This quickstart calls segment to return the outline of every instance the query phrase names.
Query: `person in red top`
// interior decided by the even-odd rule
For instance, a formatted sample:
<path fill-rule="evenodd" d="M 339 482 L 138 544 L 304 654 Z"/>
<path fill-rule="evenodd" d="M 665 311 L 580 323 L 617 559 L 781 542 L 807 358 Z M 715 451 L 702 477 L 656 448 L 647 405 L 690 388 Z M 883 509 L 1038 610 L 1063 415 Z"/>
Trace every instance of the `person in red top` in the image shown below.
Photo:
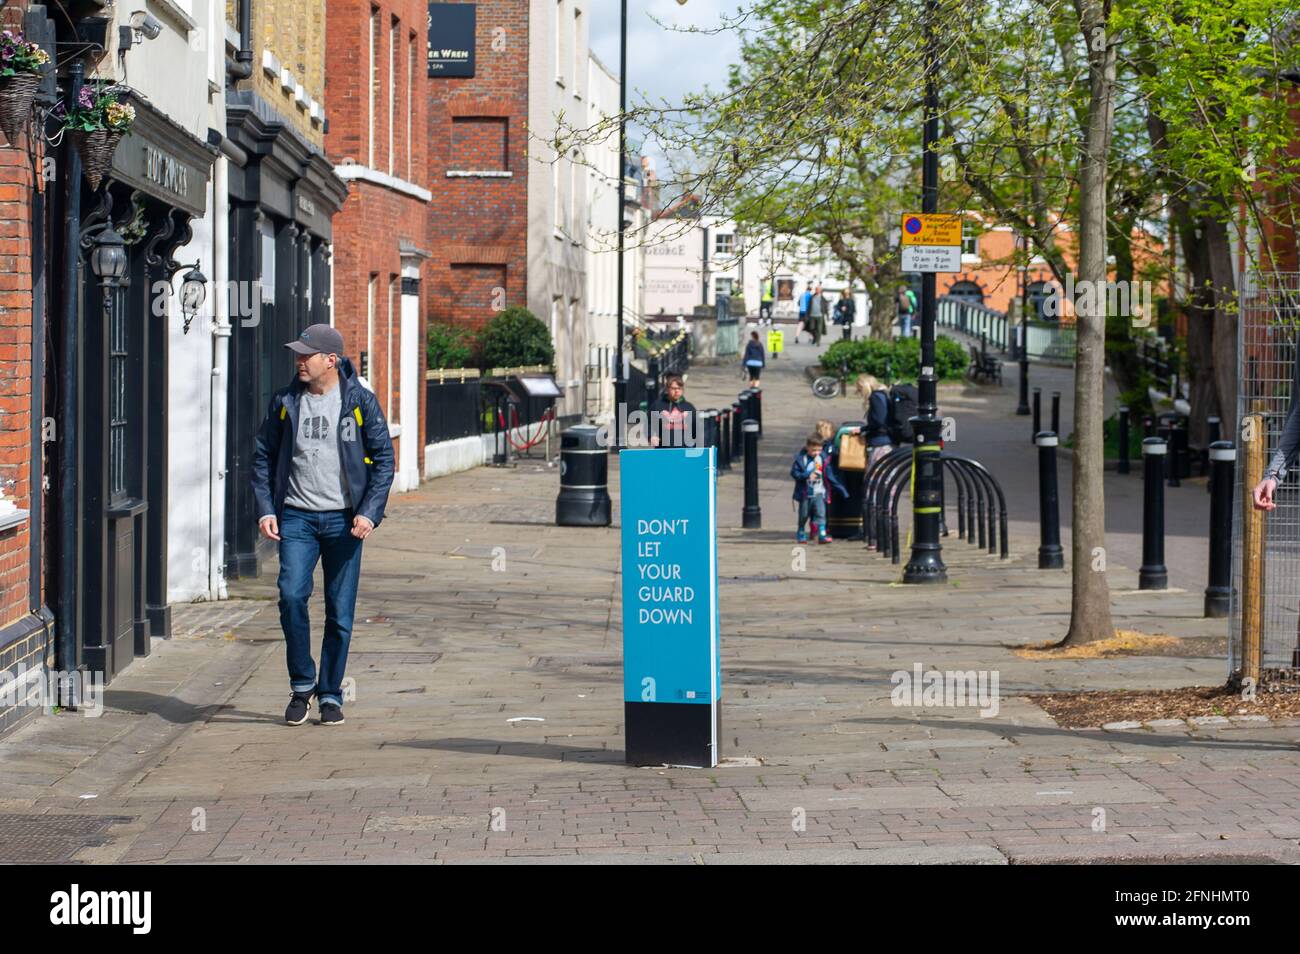
<path fill-rule="evenodd" d="M 649 406 L 649 439 L 652 447 L 676 448 L 700 446 L 701 442 L 698 430 L 698 417 L 696 409 L 684 396 L 684 382 L 679 374 L 670 374 L 666 377 L 664 393 Z"/>

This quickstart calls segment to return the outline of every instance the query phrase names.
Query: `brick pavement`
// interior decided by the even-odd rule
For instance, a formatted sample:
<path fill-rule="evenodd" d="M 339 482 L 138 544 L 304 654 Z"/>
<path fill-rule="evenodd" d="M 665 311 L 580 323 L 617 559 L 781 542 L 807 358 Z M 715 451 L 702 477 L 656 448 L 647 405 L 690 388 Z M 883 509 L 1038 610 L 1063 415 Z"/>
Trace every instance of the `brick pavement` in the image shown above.
<path fill-rule="evenodd" d="M 83 861 L 231 863 L 289 861 L 803 863 L 984 863 L 1198 857 L 1298 859 L 1300 774 L 1295 725 L 1249 723 L 1108 732 L 1062 729 L 1020 694 L 1049 688 L 1213 685 L 1226 674 L 1222 656 L 1172 656 L 1030 662 L 1008 648 L 1061 635 L 1068 615 L 1068 575 L 1035 569 L 1036 532 L 1020 471 L 1033 453 L 1027 441 L 979 454 L 1015 486 L 1011 559 L 1001 561 L 949 539 L 950 584 L 925 591 L 898 585 L 899 568 L 851 543 L 806 548 L 806 569 L 796 570 L 787 459 L 825 405 L 813 399 L 799 370 L 812 349 L 797 345 L 767 374 L 761 531 L 740 531 L 740 474 L 720 483 L 719 546 L 725 764 L 713 770 L 630 768 L 623 764 L 617 530 L 554 527 L 555 471 L 535 462 L 444 477 L 392 502 L 389 518 L 368 544 L 349 673 L 357 683 L 346 726 L 280 725 L 286 691 L 272 577 L 238 585 L 238 603 L 177 608 L 178 637 L 115 681 L 100 719 L 67 713 L 40 719 L 0 744 L 0 813 L 98 814 L 125 817 L 75 854 Z M 1223 635 L 1223 624 L 1200 619 L 1200 587 L 1138 593 L 1135 568 L 1113 555 L 1109 567 L 1117 625 L 1187 637 Z M 997 716 L 982 718 L 976 708 L 893 706 L 890 674 L 917 664 L 942 669 L 997 670 L 1001 693 Z M 960 434 L 1026 429 L 1014 415 L 1014 392 L 945 388 L 945 407 L 969 407 Z M 701 408 L 737 390 L 730 368 L 694 370 L 688 392 Z"/>

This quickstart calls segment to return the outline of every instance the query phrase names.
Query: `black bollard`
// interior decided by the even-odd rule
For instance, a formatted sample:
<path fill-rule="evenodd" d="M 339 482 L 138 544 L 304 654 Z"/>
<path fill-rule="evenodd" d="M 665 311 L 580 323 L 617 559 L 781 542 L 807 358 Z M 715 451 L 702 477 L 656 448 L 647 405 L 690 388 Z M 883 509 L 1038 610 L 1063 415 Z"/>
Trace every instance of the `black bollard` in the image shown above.
<path fill-rule="evenodd" d="M 1022 354 L 1019 360 L 1020 377 L 1019 384 L 1019 402 L 1015 413 L 1020 416 L 1026 416 L 1030 414 L 1030 410 L 1028 402 L 1029 374 L 1029 359 Z"/>
<path fill-rule="evenodd" d="M 738 403 L 733 403 L 731 407 L 731 417 L 732 425 L 731 432 L 732 442 L 729 452 L 732 462 L 740 460 L 743 456 L 743 433 L 742 429 L 743 419 L 742 406 Z"/>
<path fill-rule="evenodd" d="M 647 362 L 647 373 L 645 377 L 647 409 L 658 399 L 661 390 L 660 385 L 660 362 L 658 357 L 650 357 Z"/>
<path fill-rule="evenodd" d="M 1207 451 L 1202 452 L 1200 473 L 1207 477 L 1207 492 L 1212 492 L 1213 482 L 1213 468 L 1208 452 L 1208 448 L 1221 440 L 1221 419 L 1216 416 L 1207 417 Z"/>
<path fill-rule="evenodd" d="M 761 510 L 759 504 L 757 439 L 759 434 L 759 424 L 753 420 L 746 420 L 742 425 L 744 436 L 744 501 L 742 513 L 742 527 L 746 529 L 761 529 Z"/>
<path fill-rule="evenodd" d="M 1181 478 L 1184 474 L 1187 454 L 1187 430 L 1184 422 L 1180 419 L 1176 419 L 1171 423 L 1169 441 L 1169 463 L 1167 469 L 1169 487 L 1181 487 Z"/>
<path fill-rule="evenodd" d="M 758 438 L 761 439 L 763 435 L 762 391 L 760 387 L 751 388 L 752 395 L 751 404 L 753 415 L 758 424 Z"/>
<path fill-rule="evenodd" d="M 1205 618 L 1226 618 L 1229 614 L 1232 589 L 1231 581 L 1232 566 L 1233 476 L 1237 451 L 1229 441 L 1216 441 L 1209 446 L 1209 454 L 1214 492 L 1212 496 L 1210 524 L 1209 581 L 1205 592 L 1204 613 Z"/>
<path fill-rule="evenodd" d="M 1148 415 L 1143 417 L 1143 434 L 1144 438 L 1154 436 L 1154 422 L 1152 417 Z"/>
<path fill-rule="evenodd" d="M 1167 441 L 1160 437 L 1149 437 L 1144 439 L 1142 448 L 1144 463 L 1143 554 L 1143 561 L 1139 571 L 1139 590 L 1162 590 L 1167 588 L 1167 569 L 1164 562 L 1164 496 L 1163 469 L 1168 449 Z"/>
<path fill-rule="evenodd" d="M 1060 434 L 1060 405 L 1061 393 L 1058 391 L 1052 391 L 1051 416 L 1051 432 L 1058 435 Z"/>
<path fill-rule="evenodd" d="M 1055 432 L 1041 432 L 1035 435 L 1035 443 L 1039 450 L 1040 545 L 1038 553 L 1038 565 L 1040 569 L 1059 569 L 1064 567 L 1063 552 L 1060 540 L 1059 500 L 1056 457 L 1059 438 Z"/>
<path fill-rule="evenodd" d="M 1033 387 L 1032 412 L 1032 416 L 1033 430 L 1031 438 L 1031 442 L 1037 441 L 1036 438 L 1041 429 L 1041 388 Z"/>
<path fill-rule="evenodd" d="M 1129 424 L 1130 409 L 1126 406 L 1120 406 L 1118 413 L 1118 455 L 1117 474 L 1130 474 L 1129 441 L 1130 443 Z"/>
<path fill-rule="evenodd" d="M 717 459 L 717 466 L 720 473 L 731 471 L 730 457 L 732 420 L 730 407 L 723 407 L 719 412 L 719 439 Z"/>

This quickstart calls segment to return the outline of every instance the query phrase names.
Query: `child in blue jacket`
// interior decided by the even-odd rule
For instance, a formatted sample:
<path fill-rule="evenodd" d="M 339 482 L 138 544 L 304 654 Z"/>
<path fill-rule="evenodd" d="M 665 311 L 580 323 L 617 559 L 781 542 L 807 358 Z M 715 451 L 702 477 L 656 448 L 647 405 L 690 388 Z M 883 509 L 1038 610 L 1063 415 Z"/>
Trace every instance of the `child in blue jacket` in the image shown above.
<path fill-rule="evenodd" d="M 797 542 L 806 542 L 808 537 L 804 527 L 810 518 L 819 543 L 833 542 L 826 527 L 827 508 L 833 490 L 847 496 L 847 492 L 834 470 L 829 453 L 825 450 L 823 438 L 815 432 L 807 438 L 806 445 L 796 456 L 791 468 L 791 476 L 795 482 L 793 498 L 798 504 L 799 521 L 797 535 Z"/>

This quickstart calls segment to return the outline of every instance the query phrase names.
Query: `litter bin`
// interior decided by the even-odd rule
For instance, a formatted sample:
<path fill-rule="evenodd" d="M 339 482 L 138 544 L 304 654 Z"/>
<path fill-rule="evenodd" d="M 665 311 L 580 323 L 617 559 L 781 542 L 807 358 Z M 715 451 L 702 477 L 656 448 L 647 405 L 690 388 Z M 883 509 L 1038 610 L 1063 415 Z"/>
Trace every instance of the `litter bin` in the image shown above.
<path fill-rule="evenodd" d="M 590 425 L 577 425 L 564 431 L 561 435 L 560 491 L 556 503 L 556 523 L 561 526 L 610 526 L 612 506 L 608 488 L 608 461 L 607 450 L 599 445 L 597 427 Z"/>
<path fill-rule="evenodd" d="M 865 421 L 850 421 L 841 425 L 837 432 L 832 455 L 832 465 L 848 492 L 848 496 L 833 495 L 828 509 L 827 522 L 830 535 L 837 539 L 853 540 L 861 538 L 863 532 L 862 515 L 863 504 L 862 499 L 865 460 L 847 459 L 841 453 L 843 437 L 867 425 Z"/>

